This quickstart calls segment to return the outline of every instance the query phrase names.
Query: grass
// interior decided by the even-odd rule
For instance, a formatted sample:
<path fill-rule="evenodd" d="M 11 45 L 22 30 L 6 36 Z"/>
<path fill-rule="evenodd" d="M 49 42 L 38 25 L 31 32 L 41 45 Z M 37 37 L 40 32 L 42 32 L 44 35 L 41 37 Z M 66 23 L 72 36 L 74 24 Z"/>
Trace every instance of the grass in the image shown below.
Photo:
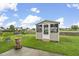
<path fill-rule="evenodd" d="M 12 40 L 10 43 L 8 43 L 4 41 L 3 41 L 1 42 L 0 43 L 0 53 L 6 52 L 7 51 L 13 48 L 14 46 L 14 44 Z"/>
<path fill-rule="evenodd" d="M 46 41 L 38 40 L 36 39 L 34 34 L 27 34 L 25 35 L 19 35 L 20 39 L 21 37 L 22 42 L 21 43 L 23 46 L 33 48 L 42 50 L 54 53 L 56 53 L 69 56 L 79 56 L 79 36 L 60 36 L 60 41 L 58 43 L 49 41 L 48 42 Z M 0 42 L 0 53 L 2 53 L 8 50 L 9 50 L 14 47 L 14 39 L 17 37 L 14 35 L 10 35 L 11 39 L 11 42 L 10 43 L 6 43 L 4 40 Z"/>
<path fill-rule="evenodd" d="M 72 55 L 76 56 L 79 55 L 79 51 L 78 53 L 79 49 L 79 37 L 77 36 L 60 36 L 60 42 L 56 43 L 57 42 L 50 42 L 52 41 L 47 42 L 39 40 L 36 40 L 34 36 L 29 37 L 28 35 L 27 39 L 23 39 L 22 43 L 24 47 L 25 46 L 33 48 L 42 50 L 55 53 L 59 53 L 60 54 L 72 56 Z"/>

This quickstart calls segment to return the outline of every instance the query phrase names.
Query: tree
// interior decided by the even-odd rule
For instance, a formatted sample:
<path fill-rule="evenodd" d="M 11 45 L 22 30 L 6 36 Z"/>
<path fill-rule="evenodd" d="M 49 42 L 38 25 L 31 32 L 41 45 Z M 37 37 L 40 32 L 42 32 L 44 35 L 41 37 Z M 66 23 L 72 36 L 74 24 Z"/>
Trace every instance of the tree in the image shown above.
<path fill-rule="evenodd" d="M 35 31 L 35 28 L 33 28 L 31 29 Z"/>
<path fill-rule="evenodd" d="M 22 34 L 26 34 L 26 29 L 22 29 L 21 32 Z"/>
<path fill-rule="evenodd" d="M 14 25 L 10 25 L 9 31 L 10 30 L 12 32 L 16 31 L 15 30 L 15 29 Z"/>
<path fill-rule="evenodd" d="M 73 30 L 77 30 L 78 29 L 78 25 L 72 25 L 71 28 Z"/>

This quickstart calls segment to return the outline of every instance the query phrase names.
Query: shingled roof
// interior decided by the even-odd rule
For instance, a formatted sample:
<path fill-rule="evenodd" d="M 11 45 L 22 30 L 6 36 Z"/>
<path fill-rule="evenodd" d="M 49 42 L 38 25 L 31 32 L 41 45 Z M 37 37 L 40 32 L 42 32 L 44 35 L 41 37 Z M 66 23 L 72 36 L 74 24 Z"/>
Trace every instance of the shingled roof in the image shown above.
<path fill-rule="evenodd" d="M 55 23 L 60 24 L 60 22 L 48 20 L 43 20 L 45 21 L 42 21 L 36 24 L 42 24 L 40 23 L 46 22 Z"/>

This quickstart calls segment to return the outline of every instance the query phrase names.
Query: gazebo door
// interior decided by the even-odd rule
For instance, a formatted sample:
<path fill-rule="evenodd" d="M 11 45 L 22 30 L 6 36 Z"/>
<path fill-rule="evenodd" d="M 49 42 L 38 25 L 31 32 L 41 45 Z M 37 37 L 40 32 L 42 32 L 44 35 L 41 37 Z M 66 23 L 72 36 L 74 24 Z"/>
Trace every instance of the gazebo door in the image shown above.
<path fill-rule="evenodd" d="M 49 39 L 50 38 L 49 33 L 49 25 L 48 24 L 44 24 L 43 27 L 43 39 Z"/>

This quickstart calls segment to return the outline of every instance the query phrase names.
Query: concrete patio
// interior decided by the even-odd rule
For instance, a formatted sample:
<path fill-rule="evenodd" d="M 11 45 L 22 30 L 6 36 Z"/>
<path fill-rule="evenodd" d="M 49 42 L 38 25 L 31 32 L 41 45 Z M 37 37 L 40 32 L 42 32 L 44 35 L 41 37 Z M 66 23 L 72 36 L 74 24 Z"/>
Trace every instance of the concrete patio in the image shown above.
<path fill-rule="evenodd" d="M 12 49 L 4 53 L 0 54 L 0 56 L 63 56 L 61 54 L 51 53 L 45 51 L 34 49 L 25 47 L 21 47 L 23 48 L 18 50 Z"/>

